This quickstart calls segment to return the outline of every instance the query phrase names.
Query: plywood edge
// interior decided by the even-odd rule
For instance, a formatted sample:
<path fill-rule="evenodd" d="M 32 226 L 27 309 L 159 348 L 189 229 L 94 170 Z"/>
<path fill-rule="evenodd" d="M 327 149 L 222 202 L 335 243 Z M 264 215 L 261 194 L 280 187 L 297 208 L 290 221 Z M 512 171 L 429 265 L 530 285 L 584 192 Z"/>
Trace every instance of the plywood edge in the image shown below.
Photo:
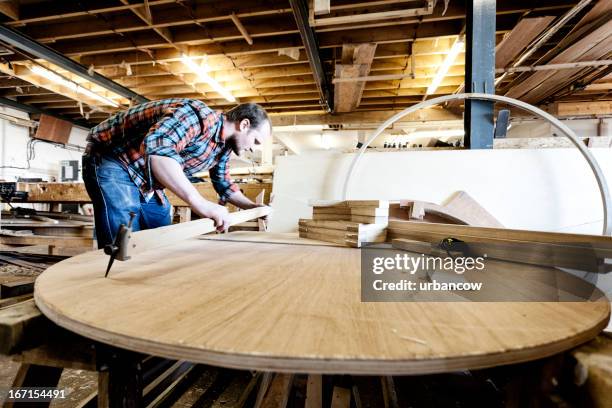
<path fill-rule="evenodd" d="M 35 290 L 34 298 L 37 306 L 46 317 L 61 327 L 94 340 L 135 351 L 172 359 L 182 359 L 193 362 L 234 369 L 269 371 L 288 373 L 378 375 L 406 375 L 442 373 L 470 369 L 479 369 L 540 359 L 560 353 L 589 341 L 597 335 L 607 326 L 610 315 L 610 302 L 600 302 L 606 305 L 603 315 L 594 325 L 574 335 L 551 342 L 526 348 L 500 350 L 499 352 L 482 355 L 466 355 L 450 358 L 408 359 L 394 360 L 314 358 L 294 358 L 290 357 L 233 353 L 167 344 L 110 332 L 76 321 L 57 312 L 52 305 L 48 305 L 39 291 Z"/>

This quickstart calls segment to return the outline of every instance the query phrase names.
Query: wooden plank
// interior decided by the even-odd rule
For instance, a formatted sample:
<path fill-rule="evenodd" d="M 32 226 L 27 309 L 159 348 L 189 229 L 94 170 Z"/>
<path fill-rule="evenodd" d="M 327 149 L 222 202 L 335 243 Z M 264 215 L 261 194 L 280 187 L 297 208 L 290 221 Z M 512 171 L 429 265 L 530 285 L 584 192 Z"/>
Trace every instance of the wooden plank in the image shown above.
<path fill-rule="evenodd" d="M 606 259 L 612 261 L 612 250 L 599 250 L 586 246 L 579 246 L 539 243 L 522 241 L 485 239 L 463 235 L 459 238 L 469 245 L 470 256 L 482 256 L 486 254 L 487 258 L 497 259 L 534 265 L 553 267 L 562 267 L 591 272 L 612 271 L 612 263 L 606 263 Z M 411 252 L 446 257 L 449 252 L 438 248 L 438 244 L 445 239 L 447 235 L 421 231 L 398 234 L 392 231 L 391 234 L 393 247 Z M 401 235 L 411 239 L 396 238 Z"/>
<path fill-rule="evenodd" d="M 557 116 L 586 116 L 605 115 L 612 114 L 612 101 L 594 101 L 590 102 L 558 102 L 553 104 L 552 111 L 551 113 Z"/>
<path fill-rule="evenodd" d="M 383 397 L 385 408 L 399 408 L 399 404 L 394 382 L 393 377 L 389 376 L 382 376 L 381 381 Z"/>
<path fill-rule="evenodd" d="M 0 298 L 4 299 L 7 298 L 24 295 L 29 293 L 33 293 L 34 288 L 34 284 L 35 278 L 22 279 L 22 280 L 4 283 L 0 284 Z"/>
<path fill-rule="evenodd" d="M 492 215 L 465 191 L 457 191 L 448 199 L 446 201 L 443 206 L 447 211 L 458 215 L 462 221 L 469 225 L 487 227 L 494 227 L 503 228 L 504 226 Z"/>
<path fill-rule="evenodd" d="M 497 45 L 495 52 L 495 64 L 496 68 L 504 68 L 510 65 L 528 45 L 532 43 L 548 26 L 555 18 L 555 16 L 542 16 L 540 17 L 526 17 L 521 19 L 507 36 L 505 36 L 501 43 Z"/>
<path fill-rule="evenodd" d="M 301 234 L 302 232 L 306 233 L 315 234 L 322 236 L 326 236 L 334 238 L 345 239 L 347 234 L 347 230 L 339 230 L 322 228 L 299 226 L 298 230 Z"/>
<path fill-rule="evenodd" d="M 605 407 L 610 405 L 610 396 L 612 392 L 612 337 L 608 334 L 602 334 L 590 342 L 572 351 L 571 355 L 576 361 L 576 366 L 573 373 L 574 383 L 578 388 L 578 394 L 585 405 L 589 405 Z"/>
<path fill-rule="evenodd" d="M 355 215 L 351 215 L 351 219 L 350 217 L 351 222 L 361 223 L 368 224 L 386 224 L 388 221 L 388 217 L 384 216 L 369 216 Z"/>
<path fill-rule="evenodd" d="M 455 225 L 428 223 L 423 223 L 408 221 L 390 221 L 388 227 L 389 232 L 398 231 L 425 231 L 444 234 L 451 236 L 467 235 L 493 239 L 507 239 L 540 243 L 589 243 L 597 247 L 608 248 L 612 247 L 612 237 L 607 236 L 551 232 L 497 228 L 466 226 L 468 225 Z"/>
<path fill-rule="evenodd" d="M 298 233 L 269 233 L 271 232 L 262 233 L 254 231 L 237 231 L 226 234 L 204 235 L 198 239 L 240 242 L 267 243 L 276 244 L 305 245 L 334 245 L 336 244 L 324 242 L 317 240 L 312 240 L 304 238 L 300 238 Z"/>
<path fill-rule="evenodd" d="M 328 374 L 407 375 L 482 368 L 538 359 L 561 352 L 592 338 L 606 326 L 610 315 L 610 302 L 429 302 L 361 302 L 361 250 L 329 246 L 271 244 L 191 239 L 138 255 L 128 262 L 115 263 L 112 279 L 102 278 L 109 258 L 97 250 L 55 264 L 38 277 L 35 290 L 36 303 L 48 318 L 68 330 L 138 352 L 237 369 Z M 563 273 L 549 269 L 492 261 L 486 267 L 499 268 L 508 278 L 499 282 L 499 290 L 516 290 L 538 294 L 532 279 L 527 283 L 515 278 L 530 272 Z M 555 281 L 553 287 L 565 283 L 571 288 L 581 280 L 568 274 L 562 281 Z M 104 298 L 105 302 L 91 302 L 92 298 Z M 418 338 L 420 342 L 406 340 L 410 336 Z"/>
<path fill-rule="evenodd" d="M 15 0 L 0 0 L 0 13 L 4 14 L 13 20 L 19 20 L 19 3 Z"/>
<path fill-rule="evenodd" d="M 334 386 L 332 395 L 331 408 L 350 408 L 351 394 L 351 390 L 346 388 Z"/>
<path fill-rule="evenodd" d="M 369 75 L 377 44 L 375 43 L 364 43 L 360 44 L 343 44 L 342 59 L 342 64 L 336 64 L 335 69 L 335 77 L 344 79 L 366 77 Z M 356 109 L 360 104 L 365 86 L 365 81 L 353 81 L 349 82 L 338 82 L 334 84 L 335 88 L 334 95 L 334 108 L 335 112 L 350 112 Z"/>
<path fill-rule="evenodd" d="M 322 375 L 310 374 L 308 377 L 307 381 L 306 398 L 304 408 L 322 408 Z"/>
<path fill-rule="evenodd" d="M 276 374 L 273 379 L 260 405 L 256 406 L 258 408 L 283 408 L 287 406 L 293 382 L 294 376 L 293 374 Z"/>
<path fill-rule="evenodd" d="M 340 207 L 336 206 L 322 207 L 316 206 L 314 207 L 313 208 L 313 214 L 323 214 L 346 215 L 350 215 L 352 210 L 348 207 Z"/>
<path fill-rule="evenodd" d="M 346 237 L 338 237 L 325 233 L 319 233 L 307 231 L 299 231 L 299 238 L 305 238 L 315 240 L 323 241 L 333 243 L 342 246 L 349 246 L 346 241 Z"/>
<path fill-rule="evenodd" d="M 592 48 L 601 42 L 605 41 L 612 29 L 612 19 L 608 22 L 580 40 L 576 42 L 553 58 L 549 63 L 561 63 L 581 61 L 583 56 Z M 510 89 L 505 96 L 516 98 L 523 100 L 525 95 L 536 90 L 550 77 L 550 73 L 544 71 L 540 71 L 533 74 L 525 80 Z"/>
<path fill-rule="evenodd" d="M 590 68 L 576 68 L 572 69 L 565 69 L 550 73 L 540 85 L 530 91 L 522 97 L 525 102 L 535 103 L 542 100 L 578 80 L 582 74 Z M 609 53 L 609 41 L 605 39 L 596 44 L 594 42 L 591 47 L 586 50 L 578 59 L 578 61 L 585 61 L 598 60 L 606 57 Z M 607 29 L 612 30 L 612 23 Z"/>
<path fill-rule="evenodd" d="M 32 300 L 28 300 L 0 310 L 0 354 L 9 354 L 24 346 L 27 340 L 32 340 L 32 333 L 44 327 L 45 319 Z"/>
<path fill-rule="evenodd" d="M 53 202 L 78 203 L 87 203 L 91 202 L 83 183 L 25 183 L 21 182 L 17 184 L 17 190 L 28 192 L 28 202 L 42 202 L 49 203 Z M 242 192 L 250 199 L 254 200 L 261 190 L 266 189 L 268 199 L 273 188 L 271 183 L 237 183 Z M 217 202 L 218 196 L 211 183 L 194 183 L 193 185 L 203 197 L 210 201 Z M 166 194 L 171 205 L 176 206 L 187 206 L 187 204 L 171 192 L 166 189 Z M 268 204 L 268 200 L 264 203 Z"/>
<path fill-rule="evenodd" d="M 348 221 L 320 220 L 300 219 L 298 223 L 301 226 L 305 226 L 309 228 L 321 228 L 341 230 L 346 230 L 350 226 L 358 226 L 358 224 L 353 222 Z"/>
<path fill-rule="evenodd" d="M 346 214 L 340 213 L 341 214 L 331 213 L 326 214 L 324 213 L 313 213 L 313 217 L 312 215 L 313 220 L 330 221 L 349 221 L 351 220 L 351 216 L 350 214 Z"/>
<path fill-rule="evenodd" d="M 133 256 L 143 252 L 158 248 L 184 240 L 215 231 L 216 228 L 212 219 L 205 218 L 189 222 L 165 226 L 153 229 L 138 231 L 131 234 L 129 255 Z M 230 213 L 229 218 L 230 222 L 230 226 L 239 224 L 246 221 L 262 217 L 269 215 L 272 211 L 272 207 L 258 207 L 252 209 Z"/>
<path fill-rule="evenodd" d="M 81 247 L 93 248 L 93 238 L 62 236 L 23 235 L 6 235 L 6 231 L 3 231 L 0 235 L 0 244 L 17 245 L 46 245 L 64 248 L 83 248 Z"/>
<path fill-rule="evenodd" d="M 191 221 L 191 208 L 189 207 L 176 207 L 176 211 L 179 217 L 179 223 L 182 223 Z"/>

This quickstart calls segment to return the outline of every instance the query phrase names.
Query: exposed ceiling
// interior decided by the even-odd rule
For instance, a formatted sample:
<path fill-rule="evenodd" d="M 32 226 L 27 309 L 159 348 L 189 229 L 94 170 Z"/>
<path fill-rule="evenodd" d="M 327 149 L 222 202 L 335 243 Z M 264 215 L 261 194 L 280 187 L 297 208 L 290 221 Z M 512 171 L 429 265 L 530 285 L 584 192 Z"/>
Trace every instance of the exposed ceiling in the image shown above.
<path fill-rule="evenodd" d="M 22 0 L 2 2 L 0 19 L 3 23 L 67 56 L 151 100 L 169 97 L 199 98 L 217 109 L 227 109 L 239 102 L 257 102 L 275 114 L 326 113 L 321 95 L 290 2 L 277 0 L 176 1 L 172 0 L 131 1 L 127 0 L 67 1 Z M 308 21 L 318 41 L 318 48 L 331 103 L 335 102 L 336 111 L 364 111 L 401 109 L 423 100 L 440 67 L 465 28 L 465 2 L 450 0 L 446 11 L 444 1 L 385 0 L 365 1 L 330 0 L 330 13 L 315 14 L 311 8 Z M 92 125 L 108 117 L 109 113 L 128 105 L 129 101 L 69 73 L 54 65 L 31 58 L 8 46 L 0 55 L 0 96 Z M 602 65 L 560 70 L 506 74 L 497 86 L 497 92 L 539 104 L 557 101 L 608 101 L 612 99 L 610 65 Z M 610 12 L 610 1 L 592 1 L 565 24 L 526 59 L 519 66 L 611 59 L 612 53 L 610 21 L 601 21 L 601 11 Z M 541 35 L 579 2 L 563 0 L 504 0 L 497 2 L 497 35 L 499 68 L 511 67 Z M 431 96 L 450 94 L 461 90 L 464 80 L 464 52 L 462 48 Z M 233 103 L 195 71 L 199 66 L 237 100 Z M 41 69 L 47 69 L 79 85 L 76 90 L 58 83 Z M 334 83 L 334 78 L 382 76 L 373 80 Z M 78 90 L 86 88 L 118 105 L 105 104 Z"/>

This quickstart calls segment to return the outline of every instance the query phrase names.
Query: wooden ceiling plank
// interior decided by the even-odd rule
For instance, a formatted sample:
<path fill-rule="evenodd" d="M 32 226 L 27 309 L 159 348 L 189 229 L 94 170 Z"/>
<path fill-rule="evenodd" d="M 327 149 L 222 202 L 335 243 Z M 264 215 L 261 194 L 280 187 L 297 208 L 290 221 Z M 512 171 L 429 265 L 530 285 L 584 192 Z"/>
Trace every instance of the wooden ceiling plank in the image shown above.
<path fill-rule="evenodd" d="M 231 20 L 249 45 L 253 45 L 253 40 L 251 36 L 238 17 L 234 11 L 230 15 Z"/>
<path fill-rule="evenodd" d="M 564 50 L 551 60 L 550 63 L 564 63 L 581 61 L 583 57 L 587 60 L 597 59 L 595 58 L 589 58 L 589 51 L 601 43 L 607 41 L 612 31 L 612 20 L 609 20 L 608 22 L 584 37 L 583 38 Z M 550 77 L 550 73 L 545 71 L 540 71 L 534 73 L 525 80 L 510 89 L 506 94 L 506 96 L 518 99 L 522 99 L 527 94 L 536 90 Z"/>
<path fill-rule="evenodd" d="M 19 20 L 19 4 L 17 0 L 0 0 L 0 12 L 13 20 Z"/>
<path fill-rule="evenodd" d="M 495 64 L 496 68 L 504 68 L 511 64 L 528 45 L 532 43 L 548 26 L 555 18 L 555 16 L 542 16 L 540 17 L 531 17 L 521 19 L 515 27 L 496 48 L 495 53 Z"/>

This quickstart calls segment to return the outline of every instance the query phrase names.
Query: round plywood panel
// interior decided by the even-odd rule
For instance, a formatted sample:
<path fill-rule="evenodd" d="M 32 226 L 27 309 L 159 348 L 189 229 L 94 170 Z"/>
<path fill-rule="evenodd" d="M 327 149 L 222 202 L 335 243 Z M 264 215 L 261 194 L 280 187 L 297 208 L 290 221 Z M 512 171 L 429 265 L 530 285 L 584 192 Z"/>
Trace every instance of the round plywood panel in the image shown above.
<path fill-rule="evenodd" d="M 46 271 L 36 280 L 35 295 L 36 303 L 45 315 L 59 325 L 90 338 L 128 349 L 160 356 L 234 368 L 313 373 L 399 374 L 430 373 L 479 368 L 540 358 L 565 350 L 592 338 L 606 325 L 610 312 L 609 302 L 544 303 L 540 302 L 495 303 L 448 302 L 432 303 L 399 302 L 391 303 L 366 303 L 360 301 L 360 250 L 342 247 L 191 239 L 140 254 L 128 262 L 115 262 L 109 279 L 103 278 L 108 258 L 100 251 L 83 254 L 57 264 Z"/>

